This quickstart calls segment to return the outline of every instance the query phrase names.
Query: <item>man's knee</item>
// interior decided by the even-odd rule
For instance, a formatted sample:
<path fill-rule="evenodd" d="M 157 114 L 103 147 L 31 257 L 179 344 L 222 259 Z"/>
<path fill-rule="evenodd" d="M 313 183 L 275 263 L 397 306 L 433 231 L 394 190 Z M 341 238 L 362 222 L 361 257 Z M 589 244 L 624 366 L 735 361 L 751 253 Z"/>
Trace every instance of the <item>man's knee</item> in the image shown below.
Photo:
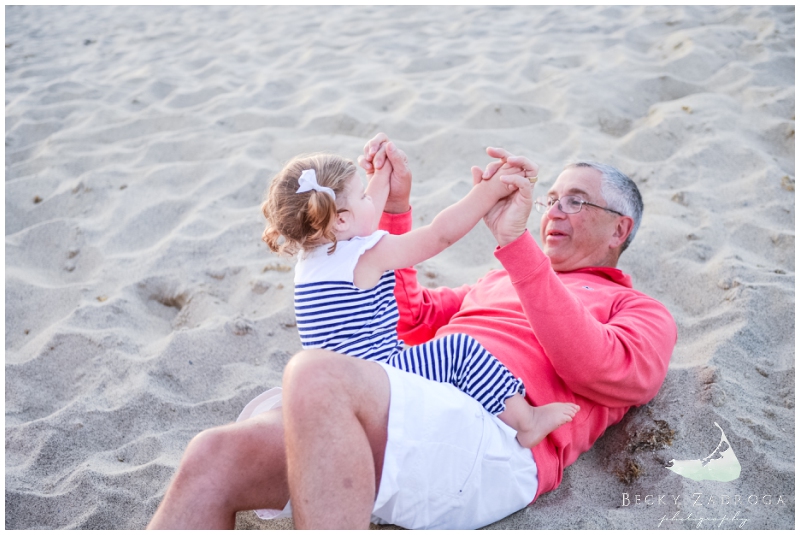
<path fill-rule="evenodd" d="M 248 447 L 241 432 L 237 434 L 237 430 L 231 425 L 225 425 L 220 427 L 213 427 L 200 432 L 190 441 L 181 461 L 181 467 L 185 470 L 199 473 L 219 469 L 224 469 L 223 462 L 228 461 L 236 462 L 237 458 L 243 456 L 237 452 Z"/>
<path fill-rule="evenodd" d="M 323 398 L 332 391 L 337 391 L 344 387 L 349 379 L 347 369 L 354 359 L 323 350 L 305 350 L 298 353 L 289 361 L 284 372 L 283 382 L 284 394 L 284 403 L 292 404 L 292 399 L 299 396 L 305 399 Z"/>
<path fill-rule="evenodd" d="M 226 457 L 220 454 L 224 451 L 225 437 L 225 432 L 224 428 L 212 428 L 203 431 L 194 437 L 189 443 L 184 453 L 180 466 L 179 475 L 197 475 L 210 470 L 218 464 L 219 460 Z"/>
<path fill-rule="evenodd" d="M 270 411 L 246 421 L 204 430 L 191 440 L 184 453 L 178 472 L 177 477 L 183 479 L 226 478 L 228 474 L 241 472 L 242 466 L 264 465 L 259 470 L 276 470 L 276 474 L 280 473 L 284 465 L 284 435 L 281 415 L 279 411 Z"/>
<path fill-rule="evenodd" d="M 362 409 L 366 399 L 386 397 L 381 392 L 388 392 L 388 377 L 378 364 L 324 350 L 305 350 L 295 355 L 287 365 L 283 380 L 283 404 L 293 415 L 297 410 L 304 411 L 327 412 L 328 408 L 350 407 L 354 410 Z"/>

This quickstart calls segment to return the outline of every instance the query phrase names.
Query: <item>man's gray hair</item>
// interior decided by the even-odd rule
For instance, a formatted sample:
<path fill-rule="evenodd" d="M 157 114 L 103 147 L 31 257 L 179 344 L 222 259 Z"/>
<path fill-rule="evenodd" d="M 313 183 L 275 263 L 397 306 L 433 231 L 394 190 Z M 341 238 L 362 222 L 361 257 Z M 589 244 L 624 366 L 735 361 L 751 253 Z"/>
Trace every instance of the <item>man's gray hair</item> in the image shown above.
<path fill-rule="evenodd" d="M 623 244 L 620 252 L 625 251 L 635 236 L 640 225 L 643 211 L 643 201 L 637 186 L 629 177 L 613 166 L 589 161 L 572 164 L 571 167 L 587 167 L 592 168 L 600 172 L 602 176 L 601 183 L 601 193 L 608 207 L 633 218 L 633 227 L 631 233 Z"/>

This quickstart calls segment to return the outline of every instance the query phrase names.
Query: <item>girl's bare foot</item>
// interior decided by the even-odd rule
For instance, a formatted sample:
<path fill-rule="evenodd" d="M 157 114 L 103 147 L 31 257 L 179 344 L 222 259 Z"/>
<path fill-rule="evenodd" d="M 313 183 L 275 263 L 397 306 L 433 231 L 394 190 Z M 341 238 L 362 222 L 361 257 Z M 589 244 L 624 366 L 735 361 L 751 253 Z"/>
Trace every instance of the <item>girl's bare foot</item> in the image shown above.
<path fill-rule="evenodd" d="M 517 440 L 523 447 L 530 448 L 534 447 L 553 431 L 562 425 L 571 421 L 575 415 L 580 409 L 578 405 L 570 403 L 552 403 L 538 407 L 529 406 L 529 412 L 530 416 L 524 421 L 520 422 L 520 426 L 517 430 Z"/>

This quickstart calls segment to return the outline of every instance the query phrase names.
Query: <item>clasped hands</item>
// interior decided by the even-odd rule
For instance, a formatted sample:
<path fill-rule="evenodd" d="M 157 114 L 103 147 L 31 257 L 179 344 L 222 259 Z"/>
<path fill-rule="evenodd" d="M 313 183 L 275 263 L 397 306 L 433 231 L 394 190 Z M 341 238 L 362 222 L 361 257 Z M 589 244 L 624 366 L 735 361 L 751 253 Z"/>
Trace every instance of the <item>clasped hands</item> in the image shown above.
<path fill-rule="evenodd" d="M 504 149 L 489 147 L 486 154 L 497 159 L 488 164 L 485 169 L 473 165 L 472 170 L 473 185 L 477 185 L 482 181 L 497 178 L 506 185 L 508 195 L 500 199 L 484 218 L 485 223 L 492 233 L 500 246 L 507 245 L 523 234 L 527 228 L 527 223 L 533 204 L 531 179 L 538 176 L 538 166 L 525 157 L 513 155 Z M 380 133 L 367 142 L 364 148 L 364 154 L 358 158 L 358 163 L 366 172 L 367 178 L 371 179 L 376 169 L 382 169 L 386 165 L 390 165 L 392 169 L 390 176 L 390 192 L 384 210 L 390 213 L 402 213 L 408 211 L 412 177 L 409 169 L 407 156 L 391 142 L 385 134 Z"/>

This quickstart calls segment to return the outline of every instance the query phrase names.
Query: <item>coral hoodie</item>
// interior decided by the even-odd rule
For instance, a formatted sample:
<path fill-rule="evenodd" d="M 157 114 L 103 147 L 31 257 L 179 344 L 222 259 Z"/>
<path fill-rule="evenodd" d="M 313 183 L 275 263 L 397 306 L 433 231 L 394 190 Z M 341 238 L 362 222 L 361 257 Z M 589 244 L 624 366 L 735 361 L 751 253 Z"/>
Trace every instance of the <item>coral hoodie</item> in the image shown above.
<path fill-rule="evenodd" d="M 596 267 L 557 273 L 529 233 L 525 232 L 520 238 L 494 252 L 506 270 L 493 270 L 470 287 L 428 289 L 420 286 L 413 268 L 396 271 L 397 284 L 395 290 L 400 314 L 398 336 L 409 345 L 416 345 L 447 334 L 464 333 L 475 338 L 525 383 L 527 401 L 537 406 L 557 401 L 577 403 L 581 408 L 573 421 L 557 429 L 532 450 L 538 468 L 539 485 L 536 497 L 557 487 L 561 482 L 564 469 L 590 448 L 608 427 L 618 422 L 632 406 L 644 404 L 654 397 L 663 382 L 677 337 L 677 328 L 671 315 L 661 303 L 632 288 L 630 277 L 616 268 Z M 396 235 L 411 230 L 411 211 L 401 214 L 383 214 L 380 227 Z"/>

